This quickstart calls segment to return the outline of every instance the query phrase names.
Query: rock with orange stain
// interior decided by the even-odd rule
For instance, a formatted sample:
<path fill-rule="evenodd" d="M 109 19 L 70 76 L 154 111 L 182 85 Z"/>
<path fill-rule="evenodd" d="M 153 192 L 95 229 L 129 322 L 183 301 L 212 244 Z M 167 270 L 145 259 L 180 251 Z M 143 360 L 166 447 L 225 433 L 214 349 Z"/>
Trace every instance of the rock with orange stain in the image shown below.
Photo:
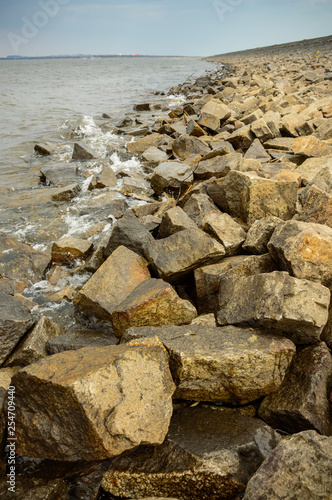
<path fill-rule="evenodd" d="M 332 229 L 324 225 L 297 221 L 294 220 L 279 224 L 276 228 L 268 245 L 268 249 L 272 256 L 280 265 L 283 270 L 287 271 L 297 278 L 305 279 L 320 283 L 328 287 L 332 287 Z"/>
<path fill-rule="evenodd" d="M 332 145 L 325 142 L 321 141 L 316 137 L 312 136 L 306 136 L 302 137 L 299 137 L 294 140 L 292 147 L 293 152 L 296 154 L 300 154 L 307 157 L 319 157 L 328 155 L 332 155 Z"/>

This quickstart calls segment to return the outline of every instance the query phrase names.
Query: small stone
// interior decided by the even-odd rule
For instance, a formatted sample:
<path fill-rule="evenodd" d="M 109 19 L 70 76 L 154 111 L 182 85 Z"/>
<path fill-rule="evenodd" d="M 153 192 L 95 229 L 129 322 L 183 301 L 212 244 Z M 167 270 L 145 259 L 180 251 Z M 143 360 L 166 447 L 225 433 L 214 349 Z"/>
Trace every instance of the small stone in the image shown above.
<path fill-rule="evenodd" d="M 142 112 L 143 111 L 150 111 L 150 103 L 144 103 L 140 104 L 136 104 L 133 109 L 136 111 Z"/>

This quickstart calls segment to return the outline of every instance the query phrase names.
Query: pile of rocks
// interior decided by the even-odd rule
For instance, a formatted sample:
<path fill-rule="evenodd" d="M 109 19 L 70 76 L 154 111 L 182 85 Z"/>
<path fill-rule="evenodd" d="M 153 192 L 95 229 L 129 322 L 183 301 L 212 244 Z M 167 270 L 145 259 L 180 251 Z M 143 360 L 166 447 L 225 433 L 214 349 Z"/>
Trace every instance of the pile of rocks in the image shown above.
<path fill-rule="evenodd" d="M 314 52 L 227 56 L 224 70 L 171 90 L 187 97 L 180 103 L 139 132 L 127 120 L 118 127 L 124 134 L 135 134 L 135 140 L 127 143 L 127 153 L 138 155 L 145 167 L 156 200 L 130 208 L 94 246 L 89 241 L 66 238 L 53 244 L 51 260 L 20 246 L 4 234 L 0 240 L 4 269 L 17 279 L 26 264 L 26 280 L 38 281 L 31 271 L 48 273 L 49 279 L 61 279 L 75 262 L 77 272 L 91 270 L 92 276 L 81 289 L 64 288 L 58 297 L 66 297 L 91 324 L 103 320 L 104 332 L 67 332 L 44 316 L 38 319 L 22 294 L 22 281 L 0 278 L 1 385 L 1 422 L 2 455 L 4 450 L 7 415 L 6 391 L 10 383 L 16 390 L 16 450 L 19 455 L 43 460 L 34 472 L 26 475 L 24 463 L 21 468 L 21 488 L 33 498 L 68 498 L 68 489 L 78 498 L 97 499 L 100 487 L 113 498 L 243 499 L 331 498 L 332 434 L 331 401 L 332 391 L 332 311 L 330 290 L 332 286 L 332 70 L 329 43 Z M 12 265 L 4 260 L 6 247 L 25 257 L 16 276 Z M 60 466 L 48 471 L 47 460 L 70 462 L 64 472 Z M 105 172 L 100 188 L 112 188 L 112 174 Z M 75 158 L 94 153 L 79 145 L 74 148 Z M 142 105 L 135 108 L 143 114 L 152 112 L 150 106 Z M 0 486 L 5 499 L 6 484 Z"/>

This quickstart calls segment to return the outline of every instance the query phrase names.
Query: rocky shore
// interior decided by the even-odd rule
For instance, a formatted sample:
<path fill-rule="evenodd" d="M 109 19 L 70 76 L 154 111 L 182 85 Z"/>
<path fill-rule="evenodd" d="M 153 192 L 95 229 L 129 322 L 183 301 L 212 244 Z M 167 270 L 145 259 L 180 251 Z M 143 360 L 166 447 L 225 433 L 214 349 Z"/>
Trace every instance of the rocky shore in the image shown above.
<path fill-rule="evenodd" d="M 99 125 L 101 134 L 111 132 L 122 139 L 102 155 L 89 146 L 77 128 L 68 130 L 65 140 L 71 154 L 70 162 L 55 162 L 56 143 L 35 144 L 35 159 L 40 162 L 40 188 L 22 193 L 3 193 L 2 202 L 17 215 L 26 208 L 33 217 L 53 213 L 53 221 L 37 234 L 48 245 L 45 253 L 13 238 L 8 232 L 0 233 L 0 424 L 1 458 L 0 497 L 30 500 L 166 499 L 171 500 L 251 500 L 332 499 L 332 299 L 332 37 L 212 57 L 222 63 L 215 72 L 169 90 L 175 97 L 172 105 L 159 93 L 151 103 L 139 103 L 117 124 L 105 113 Z M 86 187 L 92 194 L 80 217 L 97 213 L 100 222 L 81 239 L 61 233 L 60 217 Z M 32 301 L 27 290 L 42 281 L 57 288 L 47 300 L 67 304 L 75 316 L 75 325 L 43 315 L 41 305 Z M 137 160 L 137 171 L 115 168 L 114 155 L 124 163 Z M 84 283 L 73 285 L 73 277 L 83 277 Z"/>

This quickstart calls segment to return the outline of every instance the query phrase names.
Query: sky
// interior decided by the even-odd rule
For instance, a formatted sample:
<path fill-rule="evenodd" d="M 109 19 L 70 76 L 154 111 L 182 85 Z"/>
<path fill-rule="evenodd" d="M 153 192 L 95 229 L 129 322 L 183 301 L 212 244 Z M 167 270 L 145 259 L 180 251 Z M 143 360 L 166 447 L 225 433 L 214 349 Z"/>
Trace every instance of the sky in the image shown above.
<path fill-rule="evenodd" d="M 31 0 L 0 0 L 0 58 L 10 55 L 33 56 L 87 54 L 101 55 L 112 54 L 170 55 L 197 56 L 201 57 L 239 50 L 318 37 L 332 35 L 332 0 L 127 0 Z"/>

